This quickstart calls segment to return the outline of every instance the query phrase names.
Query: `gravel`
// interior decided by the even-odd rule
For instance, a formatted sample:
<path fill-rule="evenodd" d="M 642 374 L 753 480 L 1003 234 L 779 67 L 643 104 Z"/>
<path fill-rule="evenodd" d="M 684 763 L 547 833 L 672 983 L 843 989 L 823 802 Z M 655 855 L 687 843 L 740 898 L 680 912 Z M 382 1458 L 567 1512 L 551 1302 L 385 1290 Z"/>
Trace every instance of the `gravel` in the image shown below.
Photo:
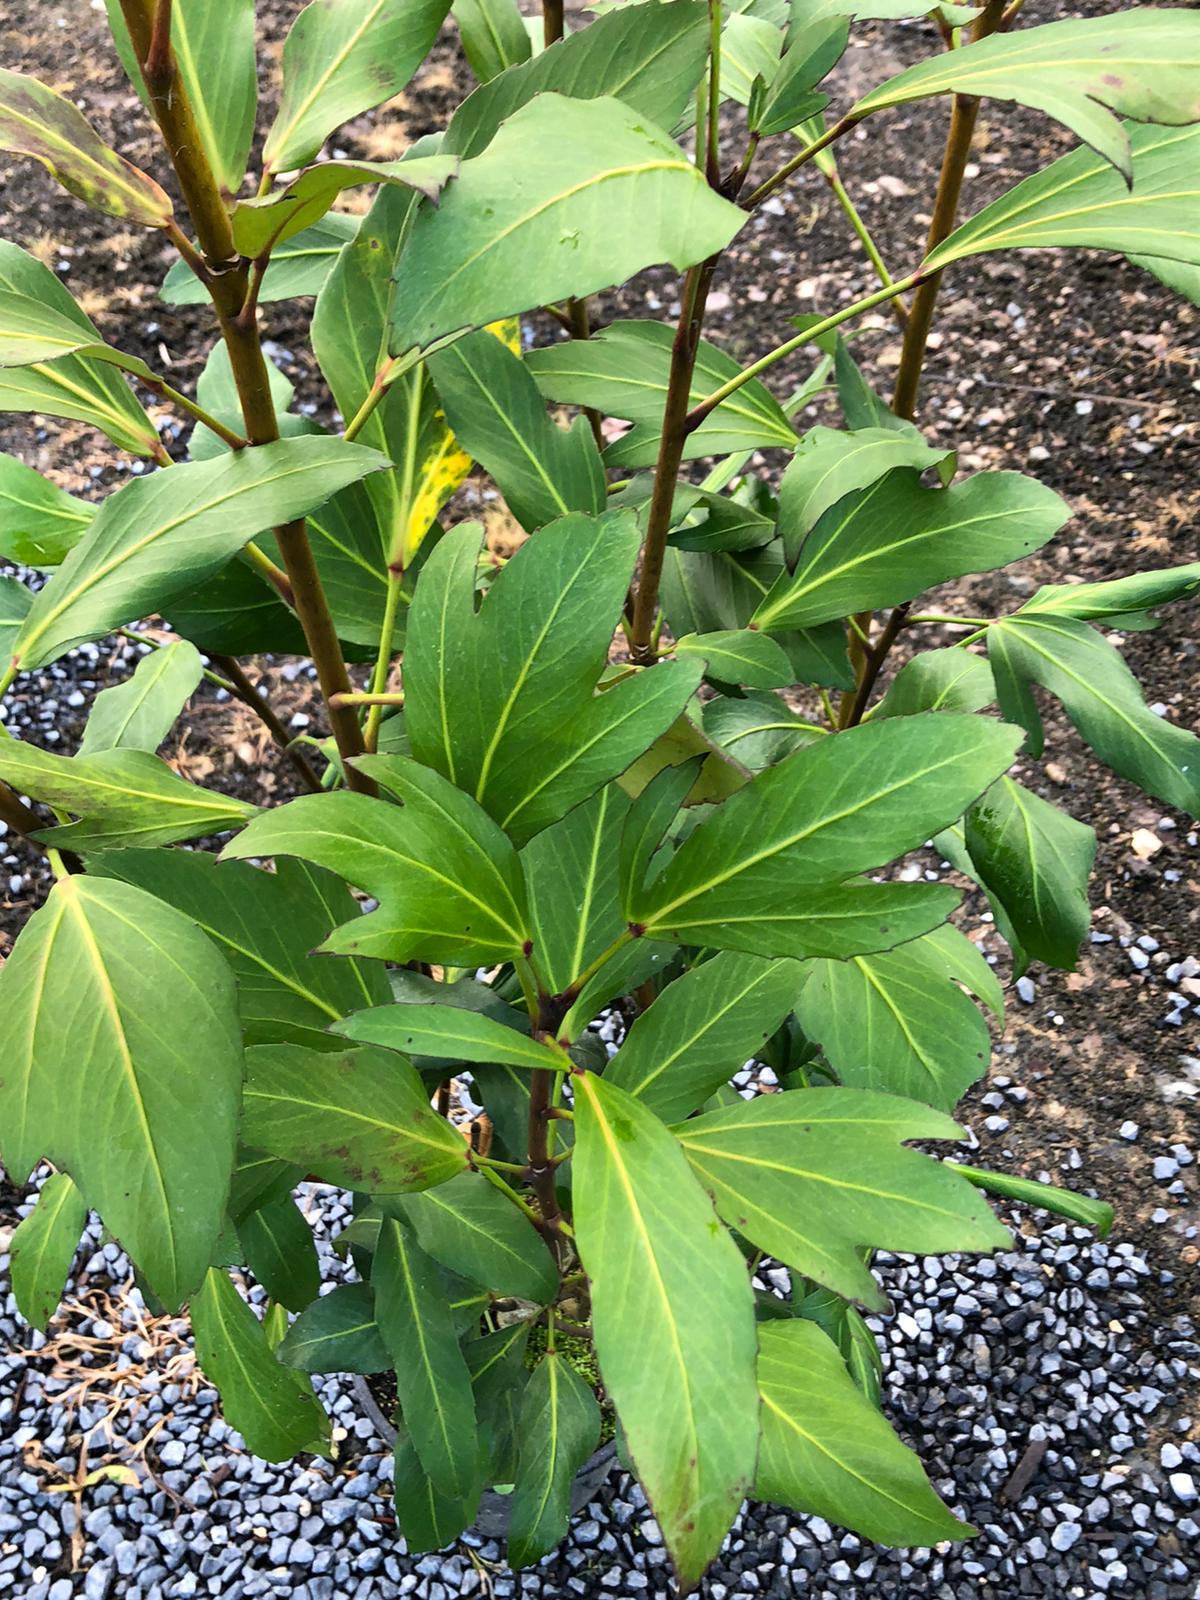
<path fill-rule="evenodd" d="M 1186 1397 L 1200 1370 L 1196 1329 L 1185 1314 L 1155 1326 L 1147 1302 L 1153 1274 L 1130 1243 L 1098 1242 L 1084 1229 L 1061 1224 L 1015 1237 L 1013 1248 L 987 1259 L 878 1257 L 893 1314 L 871 1322 L 884 1352 L 886 1407 L 903 1433 L 921 1452 L 935 1484 L 980 1533 L 974 1540 L 924 1551 L 884 1550 L 822 1520 L 762 1505 L 747 1505 L 700 1592 L 710 1600 L 751 1600 L 799 1594 L 825 1600 L 977 1596 L 1137 1595 L 1142 1600 L 1182 1600 L 1200 1579 L 1199 1453 Z M 80 1252 L 72 1308 L 55 1322 L 50 1342 L 20 1323 L 9 1295 L 0 1309 L 0 1477 L 0 1593 L 24 1600 L 184 1600 L 193 1596 L 303 1600 L 447 1600 L 458 1595 L 666 1597 L 671 1593 L 667 1553 L 638 1486 L 618 1471 L 576 1521 L 567 1542 L 529 1575 L 508 1573 L 498 1544 L 470 1536 L 442 1554 L 408 1557 L 391 1518 L 390 1470 L 343 1379 L 316 1380 L 334 1420 L 338 1459 L 267 1464 L 252 1458 L 220 1416 L 215 1393 L 193 1369 L 184 1322 L 149 1318 L 121 1257 L 93 1220 Z M 350 1273 L 331 1245 L 349 1217 L 347 1197 L 332 1188 L 301 1189 L 330 1283 Z M 1004 1486 L 1029 1445 L 1045 1440 L 1047 1450 L 1035 1476 L 1015 1504 L 1004 1499 Z M 81 1434 L 91 1429 L 87 1466 L 123 1465 L 123 1477 L 102 1476 L 78 1495 L 54 1491 L 79 1474 Z M 773 1267 L 761 1285 L 778 1288 L 787 1278 Z"/>
<path fill-rule="evenodd" d="M 749 1600 L 801 1594 L 816 1600 L 1009 1600 L 1013 1597 L 1128 1595 L 1143 1600 L 1190 1600 L 1200 1592 L 1200 1417 L 1195 1415 L 1200 1346 L 1190 1317 L 1156 1310 L 1156 1275 L 1130 1242 L 1099 1242 L 1080 1227 L 1035 1225 L 1026 1214 L 1012 1249 L 984 1260 L 877 1258 L 894 1314 L 871 1322 L 883 1348 L 887 1409 L 952 1505 L 980 1531 L 974 1540 L 926 1551 L 885 1551 L 819 1519 L 756 1504 L 746 1507 L 700 1592 L 709 1600 Z M 121 1254 L 93 1222 L 79 1255 L 72 1307 L 55 1322 L 50 1343 L 19 1321 L 7 1284 L 6 1230 L 0 1234 L 0 1595 L 18 1600 L 246 1600 L 265 1595 L 295 1600 L 448 1600 L 457 1595 L 665 1597 L 671 1593 L 668 1558 L 638 1486 L 617 1472 L 576 1521 L 566 1543 L 530 1574 L 509 1574 L 497 1544 L 468 1536 L 449 1552 L 409 1558 L 391 1520 L 389 1457 L 380 1453 L 344 1379 L 317 1380 L 334 1420 L 337 1460 L 268 1464 L 252 1458 L 220 1416 L 215 1393 L 193 1367 L 185 1322 L 148 1318 Z M 71 748 L 101 670 L 114 676 L 106 646 L 87 646 L 24 682 L 8 711 L 14 731 L 50 747 Z M 1166 1025 L 1200 1030 L 1200 957 L 1182 948 L 1160 951 L 1153 939 L 1092 934 L 1093 943 L 1135 968 Z M 1125 1121 L 1111 1137 L 1135 1145 L 1159 1201 L 1150 1221 L 1175 1232 L 1196 1259 L 1194 1152 Z M 330 1243 L 349 1217 L 343 1195 L 316 1186 L 304 1192 L 330 1283 L 348 1273 Z M 1009 1130 L 1004 1110 L 1028 1091 L 994 1074 L 972 1147 Z M 0 870 L 13 898 L 38 895 L 40 869 L 8 846 L 0 823 Z M 1030 1445 L 1045 1440 L 1047 1451 L 1026 1491 L 1012 1504 L 1003 1489 Z M 1184 1054 L 1163 1098 L 1200 1096 L 1200 1059 Z M 1066 1148 L 1054 1180 L 1070 1183 L 1082 1158 Z M 1024 1006 L 1044 1005 L 1028 975 L 1016 987 Z M 787 1274 L 765 1266 L 762 1287 L 782 1289 Z M 90 1481 L 77 1493 L 84 1436 Z M 116 671 L 132 669 L 131 648 Z"/>

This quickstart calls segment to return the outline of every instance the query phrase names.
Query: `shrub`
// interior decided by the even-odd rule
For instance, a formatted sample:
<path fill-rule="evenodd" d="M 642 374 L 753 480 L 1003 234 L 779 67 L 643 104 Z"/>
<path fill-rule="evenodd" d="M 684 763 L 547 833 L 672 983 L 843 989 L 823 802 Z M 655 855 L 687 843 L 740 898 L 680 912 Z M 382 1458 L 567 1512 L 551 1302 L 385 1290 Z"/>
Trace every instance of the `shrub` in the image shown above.
<path fill-rule="evenodd" d="M 435 42 L 447 0 L 314 0 L 294 22 L 254 195 L 245 192 L 257 87 L 251 0 L 109 0 L 115 45 L 160 131 L 189 222 L 156 180 L 107 147 L 69 101 L 21 74 L 0 72 L 0 140 L 125 227 L 159 229 L 179 250 L 163 298 L 212 304 L 220 336 L 192 398 L 105 340 L 47 267 L 12 243 L 0 246 L 0 405 L 89 423 L 153 470 L 92 505 L 4 458 L 3 553 L 52 574 L 42 588 L 3 579 L 4 689 L 83 642 L 159 614 L 178 636 L 96 700 L 76 756 L 0 741 L 4 817 L 44 846 L 56 880 L 0 975 L 2 1156 L 18 1180 L 45 1158 L 57 1168 L 13 1243 L 13 1283 L 27 1317 L 46 1323 L 91 1207 L 127 1250 L 153 1303 L 190 1306 L 200 1359 L 250 1449 L 270 1459 L 331 1447 L 308 1373 L 395 1371 L 397 1519 L 411 1549 L 441 1546 L 470 1523 L 484 1486 L 513 1483 L 510 1559 L 535 1561 L 564 1534 L 572 1476 L 598 1443 L 602 1400 L 686 1586 L 696 1583 L 747 1493 L 817 1512 L 884 1543 L 927 1544 L 967 1535 L 880 1414 L 877 1349 L 857 1306 L 881 1306 L 871 1251 L 990 1251 L 1008 1238 L 982 1195 L 991 1189 L 1104 1228 L 1107 1206 L 904 1147 L 960 1135 L 949 1113 L 986 1067 L 998 979 L 951 918 L 958 893 L 884 870 L 928 841 L 985 892 L 1019 973 L 1033 960 L 1070 969 L 1087 928 L 1092 831 L 1006 774 L 1018 752 L 1041 753 L 1038 690 L 1054 697 L 1102 762 L 1175 808 L 1197 809 L 1197 739 L 1150 709 L 1104 628 L 1137 628 L 1200 584 L 1200 565 L 1042 589 L 1010 615 L 944 616 L 919 596 L 1039 550 L 1071 515 L 1059 496 L 1018 472 L 959 473 L 912 421 L 941 271 L 977 253 L 1049 245 L 1125 250 L 1196 299 L 1200 15 L 1163 8 L 1013 30 L 1021 1 L 971 8 L 912 0 L 625 4 L 564 38 L 560 0 L 537 50 L 512 0 L 462 0 L 455 17 L 478 84 L 439 135 L 386 162 L 319 158 L 336 127 L 401 91 Z M 881 281 L 743 368 L 701 335 L 708 288 L 748 215 L 801 169 L 833 186 Z M 314 663 L 330 737 L 288 751 L 308 792 L 264 811 L 186 780 L 154 753 L 205 672 L 270 719 L 237 658 L 304 651 Z M 925 96 L 950 96 L 950 131 L 929 239 L 914 271 L 892 278 L 842 183 L 833 152 L 849 128 Z M 957 227 L 955 212 L 980 96 L 1037 106 L 1086 142 Z M 949 45 L 826 121 L 826 89 L 855 14 L 931 18 Z M 264 306 L 315 295 L 311 343 L 343 431 L 298 414 L 259 337 Z M 357 1213 L 345 1239 L 361 1277 L 320 1296 L 314 1243 L 291 1193 L 305 1177 L 353 1190 Z M 663 261 L 683 272 L 678 323 L 623 319 L 590 335 L 588 296 Z M 894 405 L 870 389 L 838 329 L 885 302 L 905 329 Z M 471 462 L 485 470 L 530 538 L 505 562 L 452 509 Z M 173 463 L 138 391 L 194 418 L 187 462 Z M 832 384 L 846 425 L 798 434 L 793 419 Z M 956 629 L 955 644 L 917 651 L 878 694 L 893 645 Z M 782 403 L 763 380 L 804 349 L 812 376 Z M 774 1091 L 746 1100 L 729 1081 L 750 1058 L 772 1067 Z M 520 318 L 541 310 L 573 335 L 526 351 Z M 635 1018 L 612 1059 L 592 1026 L 614 1007 Z M 249 1269 L 270 1297 L 260 1322 L 229 1272 Z M 764 1255 L 790 1269 L 789 1297 L 756 1286 Z M 344 189 L 376 188 L 362 221 L 332 208 Z M 457 1076 L 486 1114 L 451 1120 Z M 222 854 L 172 847 L 228 833 Z"/>

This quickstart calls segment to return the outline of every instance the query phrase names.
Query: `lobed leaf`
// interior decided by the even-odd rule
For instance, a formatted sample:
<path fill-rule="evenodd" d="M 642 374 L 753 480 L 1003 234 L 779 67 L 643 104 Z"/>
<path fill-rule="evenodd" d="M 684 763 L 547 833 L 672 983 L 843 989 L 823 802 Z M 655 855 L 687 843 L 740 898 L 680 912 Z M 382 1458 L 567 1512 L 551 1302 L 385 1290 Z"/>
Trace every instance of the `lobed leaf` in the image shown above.
<path fill-rule="evenodd" d="M 639 533 L 630 513 L 608 513 L 595 519 L 573 514 L 542 530 L 512 557 L 475 611 L 475 576 L 479 542 L 478 525 L 462 525 L 443 539 L 425 566 L 410 614 L 406 658 L 406 726 L 414 755 L 469 794 L 520 845 L 628 767 L 679 714 L 700 679 L 696 664 L 661 665 L 596 694 L 639 549 Z"/>
<path fill-rule="evenodd" d="M 947 926 L 886 952 L 855 956 L 847 962 L 817 961 L 796 1003 L 797 1018 L 846 1085 L 864 1090 L 882 1090 L 950 1110 L 986 1069 L 991 1047 L 986 1022 L 959 984 L 966 981 L 998 1011 L 1003 1007 L 995 979 L 977 951 L 957 929 Z"/>
<path fill-rule="evenodd" d="M 950 92 L 987 97 L 1033 106 L 1065 124 L 1131 181 L 1133 168 L 1130 141 L 1117 115 L 1173 126 L 1200 121 L 1200 14 L 1141 5 L 1136 10 L 1100 17 L 1059 20 L 1014 33 L 997 33 L 916 65 L 856 102 L 848 114 L 856 118 L 925 97 Z"/>
<path fill-rule="evenodd" d="M 673 141 L 644 117 L 609 96 L 582 102 L 544 93 L 511 115 L 486 150 L 466 162 L 437 209 L 421 209 L 397 265 L 391 348 L 397 354 L 428 349 L 452 336 L 566 297 L 583 297 L 665 259 L 680 270 L 724 248 L 745 222 L 745 214 L 715 194 Z M 637 228 L 612 228 L 614 214 L 638 217 Z"/>
<path fill-rule="evenodd" d="M 933 1490 L 916 1455 L 902 1444 L 878 1409 L 863 1396 L 850 1377 L 838 1349 L 813 1322 L 797 1319 L 760 1324 L 758 1378 L 762 1405 L 761 1440 L 754 1494 L 770 1502 L 826 1518 L 880 1544 L 926 1546 L 968 1537 L 974 1530 L 953 1515 Z"/>
<path fill-rule="evenodd" d="M 413 957 L 453 965 L 492 964 L 522 954 L 528 939 L 523 886 L 515 850 L 489 817 L 468 796 L 431 770 L 403 757 L 362 757 L 362 768 L 404 802 L 401 807 L 351 792 L 304 796 L 260 816 L 225 849 L 225 858 L 293 854 L 335 872 L 380 902 L 376 910 L 341 925 L 322 944 L 325 950 L 402 962 Z"/>
<path fill-rule="evenodd" d="M 879 1310 L 888 1302 L 860 1255 L 864 1246 L 918 1253 L 995 1249 L 1011 1239 L 973 1189 L 943 1164 L 901 1146 L 903 1139 L 961 1138 L 961 1131 L 947 1116 L 912 1101 L 853 1088 L 827 1088 L 758 1096 L 689 1120 L 673 1129 L 687 1158 L 725 1221 L 765 1252 L 820 1283 Z"/>

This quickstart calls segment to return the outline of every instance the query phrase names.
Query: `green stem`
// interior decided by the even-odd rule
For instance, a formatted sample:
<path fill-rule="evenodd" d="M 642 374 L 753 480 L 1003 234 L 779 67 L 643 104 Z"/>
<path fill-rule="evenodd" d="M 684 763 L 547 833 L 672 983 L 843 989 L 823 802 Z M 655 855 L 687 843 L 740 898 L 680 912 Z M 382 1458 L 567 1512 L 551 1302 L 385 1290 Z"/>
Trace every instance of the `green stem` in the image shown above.
<path fill-rule="evenodd" d="M 386 707 L 390 706 L 401 707 L 405 704 L 405 694 L 401 691 L 377 693 L 373 691 L 357 691 L 341 694 L 335 697 L 338 706 L 348 706 Z"/>
<path fill-rule="evenodd" d="M 373 670 L 369 692 L 363 695 L 351 695 L 350 703 L 369 706 L 364 732 L 364 741 L 368 750 L 373 752 L 377 747 L 383 711 L 386 706 L 403 706 L 405 698 L 403 692 L 387 692 L 387 684 L 391 668 L 392 649 L 401 602 L 402 575 L 398 578 L 389 570 L 384 613 L 381 626 L 380 646 Z"/>
<path fill-rule="evenodd" d="M 687 431 L 692 431 L 718 406 L 732 394 L 780 360 L 846 322 L 907 291 L 920 281 L 920 270 L 881 288 L 872 294 L 815 324 L 751 364 L 701 401 L 688 414 L 686 420 Z"/>
<path fill-rule="evenodd" d="M 881 284 L 886 287 L 891 287 L 894 281 L 880 250 L 866 223 L 845 186 L 836 169 L 827 176 L 830 188 L 863 246 Z M 907 321 L 907 311 L 902 299 L 898 298 L 890 302 L 899 325 L 903 329 Z"/>
<path fill-rule="evenodd" d="M 479 1164 L 479 1158 L 475 1157 L 477 1169 L 485 1179 L 504 1194 L 531 1222 L 540 1227 L 542 1219 L 538 1214 L 496 1170 L 490 1166 Z"/>
<path fill-rule="evenodd" d="M 741 202 L 744 209 L 753 210 L 780 187 L 796 171 L 858 124 L 859 118 L 844 117 L 830 128 L 819 138 L 804 148 L 773 175 L 762 183 Z"/>
<path fill-rule="evenodd" d="M 230 428 L 200 405 L 160 377 L 144 378 L 140 381 L 153 392 L 186 412 L 224 441 L 233 451 L 239 451 L 247 447 L 249 441 L 245 436 Z"/>
<path fill-rule="evenodd" d="M 621 934 L 574 979 L 563 992 L 562 999 L 568 1006 L 574 1002 L 586 986 L 612 958 L 635 937 L 630 929 L 626 927 Z"/>
<path fill-rule="evenodd" d="M 721 36 L 723 20 L 722 0 L 708 0 L 709 26 L 709 55 L 706 138 L 705 143 L 705 171 L 708 183 L 714 189 L 720 188 L 719 137 L 720 82 L 721 70 Z"/>
<path fill-rule="evenodd" d="M 924 613 L 909 616 L 908 624 L 929 624 L 968 627 L 990 627 L 990 619 Z"/>

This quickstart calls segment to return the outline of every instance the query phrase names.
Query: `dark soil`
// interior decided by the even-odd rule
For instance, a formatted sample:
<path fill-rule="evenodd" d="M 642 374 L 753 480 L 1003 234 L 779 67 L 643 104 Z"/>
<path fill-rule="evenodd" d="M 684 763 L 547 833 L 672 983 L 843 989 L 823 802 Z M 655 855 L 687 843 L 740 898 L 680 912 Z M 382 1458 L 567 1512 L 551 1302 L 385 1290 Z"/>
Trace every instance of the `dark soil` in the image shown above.
<path fill-rule="evenodd" d="M 1015 467 L 1035 473 L 1070 501 L 1076 514 L 1063 537 L 1017 569 L 948 587 L 937 604 L 977 615 L 1013 607 L 1040 582 L 1103 578 L 1200 556 L 1200 314 L 1119 257 L 1044 252 L 968 262 L 946 276 L 919 418 L 930 435 L 958 447 L 963 468 Z M 1035 971 L 1035 1002 L 1017 1001 L 993 1069 L 1028 1097 L 1004 1096 L 1005 1131 L 984 1131 L 983 1084 L 966 1108 L 990 1164 L 1091 1189 L 1115 1202 L 1118 1235 L 1133 1240 L 1154 1270 L 1145 1287 L 1163 1318 L 1183 1313 L 1197 1281 L 1196 1166 L 1184 1166 L 1179 1195 L 1151 1179 L 1152 1158 L 1187 1140 L 1200 1084 L 1200 1018 L 1193 998 L 1180 1026 L 1168 1026 L 1166 965 L 1200 953 L 1200 861 L 1187 824 L 1099 767 L 1051 705 L 1046 760 L 1024 763 L 1023 780 L 1095 827 L 1100 843 L 1094 883 L 1095 929 L 1113 942 L 1086 946 L 1076 974 Z M 154 293 L 172 258 L 156 235 L 122 230 L 56 188 L 39 166 L 0 159 L 0 230 L 53 265 L 108 336 L 187 387 L 196 381 L 212 337 L 202 311 L 164 308 Z M 810 168 L 751 221 L 725 261 L 710 304 L 709 334 L 741 359 L 756 356 L 788 336 L 792 315 L 834 309 L 873 287 L 869 266 L 820 177 Z M 5 64 L 41 75 L 76 99 L 103 135 L 163 179 L 163 165 L 138 102 L 120 75 L 99 8 L 10 0 L 2 33 Z M 919 259 L 947 111 L 937 103 L 889 114 L 839 145 L 841 171 L 894 270 L 904 272 Z M 199 696 L 170 755 L 190 774 L 262 799 L 284 792 L 285 771 L 248 717 Z M 414 86 L 384 111 L 353 123 L 335 142 L 348 153 L 385 159 L 443 121 L 468 80 L 449 33 Z M 968 178 L 972 209 L 1069 147 L 1072 139 L 1042 117 L 1006 106 L 984 107 Z M 98 493 L 118 483 L 125 469 L 104 440 L 81 427 L 20 417 L 0 419 L 0 444 L 77 492 Z M 1185 727 L 1200 722 L 1195 614 L 1177 608 L 1155 632 L 1128 635 L 1121 647 L 1148 695 Z M 848 93 L 865 88 L 930 51 L 929 26 L 864 28 L 838 73 Z M 267 306 L 265 323 L 304 399 L 320 399 L 304 349 L 307 307 Z M 671 275 L 652 271 L 618 295 L 600 296 L 595 319 L 669 312 L 678 290 Z M 885 393 L 900 355 L 896 325 L 883 313 L 865 321 L 854 349 Z M 16 846 L 23 884 L 0 902 L 0 946 L 20 928 L 42 886 L 35 855 Z M 299 1 L 259 0 L 260 26 L 274 53 Z M 287 683 L 270 667 L 284 712 L 312 710 L 306 679 Z M 1119 940 L 1148 935 L 1161 946 L 1140 974 Z M 1163 848 L 1147 861 L 1130 852 L 1132 832 L 1158 828 Z M 804 361 L 774 369 L 770 383 L 783 396 L 807 370 Z M 61 707 L 59 748 L 73 746 L 83 712 Z M 1087 0 L 1068 11 L 1090 16 L 1120 9 L 1112 0 Z M 1030 22 L 1061 14 L 1053 0 L 1029 0 Z M 1139 1125 L 1136 1141 L 1116 1135 L 1126 1121 Z M 1149 1220 L 1160 1205 L 1172 1213 L 1166 1225 Z M 170 441 L 177 420 L 160 411 Z"/>

